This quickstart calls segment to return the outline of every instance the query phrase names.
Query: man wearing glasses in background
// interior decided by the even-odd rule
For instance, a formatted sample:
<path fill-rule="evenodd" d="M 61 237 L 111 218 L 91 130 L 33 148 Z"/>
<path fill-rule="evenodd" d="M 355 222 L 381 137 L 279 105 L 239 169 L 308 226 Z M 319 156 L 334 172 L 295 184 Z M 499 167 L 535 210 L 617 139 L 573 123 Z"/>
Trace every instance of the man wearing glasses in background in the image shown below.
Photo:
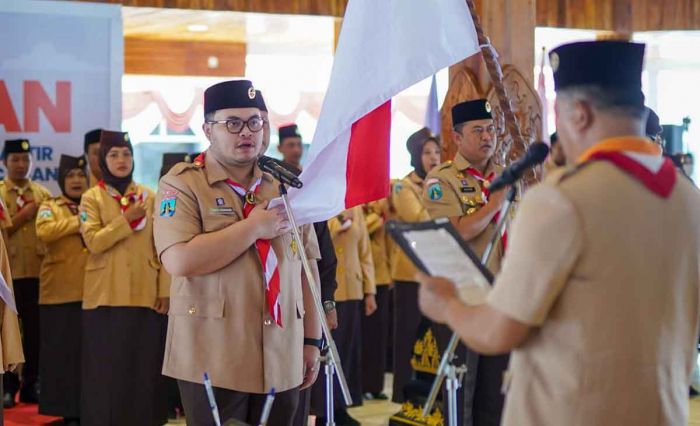
<path fill-rule="evenodd" d="M 171 305 L 163 373 L 177 379 L 189 424 L 213 424 L 212 412 L 203 383 L 203 372 L 209 373 L 222 422 L 231 419 L 258 424 L 268 390 L 274 388 L 278 392 L 268 422 L 273 425 L 291 425 L 301 389 L 308 388 L 317 378 L 321 330 L 305 275 L 302 271 L 299 248 L 292 239 L 287 215 L 279 208 L 267 209 L 268 201 L 278 196 L 278 182 L 258 168 L 256 162 L 263 148 L 263 120 L 257 93 L 249 80 L 219 82 L 204 93 L 205 133 L 212 145 L 191 164 L 180 163 L 161 179 L 156 202 L 159 207 L 154 230 L 157 250 L 164 266 L 172 274 Z M 311 225 L 305 225 L 300 231 L 317 282 L 316 260 L 320 258 L 316 236 Z"/>
<path fill-rule="evenodd" d="M 493 158 L 497 148 L 496 130 L 489 103 L 484 98 L 456 104 L 452 110 L 453 129 L 452 137 L 459 150 L 453 161 L 449 161 L 435 168 L 427 175 L 424 185 L 423 202 L 432 219 L 444 217 L 449 218 L 462 237 L 480 258 L 493 236 L 499 212 L 504 202 L 504 191 L 489 193 L 488 183 L 502 173 L 502 168 L 494 163 Z M 467 364 L 468 369 L 459 396 L 458 425 L 499 425 L 504 399 L 501 390 L 502 376 L 508 365 L 508 355 L 494 356 L 479 356 L 460 344 L 456 352 L 455 365 Z M 505 247 L 505 237 L 500 239 L 487 266 L 495 275 L 500 269 L 500 263 Z M 446 347 L 451 331 L 443 325 L 434 325 L 441 352 Z"/>

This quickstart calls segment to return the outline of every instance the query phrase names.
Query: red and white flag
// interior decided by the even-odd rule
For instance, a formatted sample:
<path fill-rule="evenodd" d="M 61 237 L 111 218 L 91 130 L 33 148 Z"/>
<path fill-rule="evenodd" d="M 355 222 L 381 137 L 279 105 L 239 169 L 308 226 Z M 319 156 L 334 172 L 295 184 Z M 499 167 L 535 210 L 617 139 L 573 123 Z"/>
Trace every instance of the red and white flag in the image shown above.
<path fill-rule="evenodd" d="M 391 118 L 391 98 L 403 90 L 447 67 L 479 52 L 479 47 L 471 16 L 464 0 L 427 1 L 423 0 L 350 0 L 347 7 L 337 48 L 329 85 L 321 111 L 317 128 L 300 178 L 304 184 L 303 189 L 289 189 L 290 201 L 297 221 L 302 224 L 327 220 L 348 208 L 385 197 L 389 190 L 389 161 Z"/>

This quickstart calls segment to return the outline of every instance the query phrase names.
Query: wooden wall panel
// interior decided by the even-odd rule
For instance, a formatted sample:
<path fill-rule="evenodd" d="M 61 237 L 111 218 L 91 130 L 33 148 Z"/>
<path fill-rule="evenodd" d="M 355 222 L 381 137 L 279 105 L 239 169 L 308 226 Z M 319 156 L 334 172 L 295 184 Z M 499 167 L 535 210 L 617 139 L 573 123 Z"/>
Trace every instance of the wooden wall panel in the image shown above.
<path fill-rule="evenodd" d="M 320 15 L 342 17 L 348 0 L 78 0 L 105 3 L 117 3 L 125 6 L 169 8 L 250 12 L 264 13 L 287 14 Z"/>
<path fill-rule="evenodd" d="M 615 31 L 620 32 L 677 30 L 700 30 L 700 0 L 537 0 L 537 14 L 536 21 L 538 26 L 566 28 L 576 28 Z"/>
<path fill-rule="evenodd" d="M 189 76 L 216 76 L 229 77 L 245 75 L 246 44 L 241 43 L 192 42 L 142 39 L 126 37 L 124 46 L 125 56 L 125 74 L 143 74 Z M 218 66 L 214 68 L 209 67 L 209 57 L 216 57 L 218 61 Z"/>
<path fill-rule="evenodd" d="M 700 0 L 536 0 L 537 11 L 536 22 L 538 26 L 605 30 L 622 32 L 639 31 L 684 30 L 700 30 Z M 319 15 L 342 17 L 345 11 L 347 0 L 76 0 L 120 4 L 127 6 L 252 12 L 265 13 Z"/>

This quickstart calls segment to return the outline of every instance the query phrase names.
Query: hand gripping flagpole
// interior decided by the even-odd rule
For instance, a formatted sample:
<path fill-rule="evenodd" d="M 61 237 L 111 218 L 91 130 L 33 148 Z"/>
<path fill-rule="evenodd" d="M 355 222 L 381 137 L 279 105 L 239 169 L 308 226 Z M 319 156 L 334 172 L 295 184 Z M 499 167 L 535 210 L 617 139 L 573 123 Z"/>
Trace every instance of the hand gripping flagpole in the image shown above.
<path fill-rule="evenodd" d="M 322 330 L 328 345 L 328 353 L 323 359 L 326 376 L 326 417 L 328 426 L 334 426 L 334 396 L 333 377 L 337 376 L 341 391 L 347 406 L 352 405 L 352 400 L 336 346 L 332 337 L 320 296 L 320 292 L 309 264 L 303 242 L 300 237 L 297 225 L 288 198 L 286 187 L 284 183 L 280 183 L 279 189 L 281 197 L 291 225 L 294 239 L 298 245 L 303 268 L 307 277 L 307 282 L 313 296 L 314 306 L 322 326 Z"/>

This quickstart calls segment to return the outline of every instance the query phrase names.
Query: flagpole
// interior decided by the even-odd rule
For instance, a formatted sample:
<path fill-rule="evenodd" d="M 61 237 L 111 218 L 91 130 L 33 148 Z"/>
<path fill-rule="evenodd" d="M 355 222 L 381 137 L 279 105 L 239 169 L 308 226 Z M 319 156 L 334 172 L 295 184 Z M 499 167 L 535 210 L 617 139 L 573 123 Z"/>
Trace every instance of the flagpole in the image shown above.
<path fill-rule="evenodd" d="M 492 81 L 497 97 L 499 104 L 504 115 L 504 123 L 514 143 L 518 145 L 523 151 L 527 148 L 527 144 L 522 134 L 519 123 L 514 114 L 503 80 L 502 68 L 498 60 L 495 50 L 491 44 L 490 39 L 486 36 L 480 23 L 480 19 L 477 13 L 473 0 L 465 0 L 470 11 L 474 24 L 475 29 L 487 70 Z"/>
<path fill-rule="evenodd" d="M 473 0 L 465 0 L 471 14 L 479 43 L 487 70 L 493 83 L 499 104 L 504 115 L 504 124 L 514 143 L 520 146 L 524 150 L 528 147 L 522 134 L 519 123 L 515 116 L 503 82 L 502 68 L 498 60 L 497 55 L 489 39 L 485 34 L 481 25 Z M 450 414 L 449 419 L 449 425 L 457 426 L 456 410 L 456 396 L 462 377 L 466 373 L 465 366 L 458 367 L 453 364 L 455 353 L 460 339 L 457 334 L 453 332 L 447 347 L 442 355 L 440 364 L 428 398 L 423 408 L 423 416 L 427 417 L 431 412 L 443 383 L 448 378 L 448 402 Z M 501 229 L 505 226 L 507 215 L 501 214 L 493 239 L 500 238 Z M 486 267 L 492 252 L 493 243 L 482 257 L 482 264 Z M 506 213 L 515 195 L 515 191 L 512 187 L 508 194 Z"/>
<path fill-rule="evenodd" d="M 312 294 L 315 309 L 320 321 L 325 338 L 328 346 L 328 352 L 324 359 L 326 375 L 326 386 L 327 392 L 326 399 L 327 419 L 328 425 L 334 425 L 334 401 L 333 388 L 332 384 L 333 376 L 337 376 L 341 391 L 347 406 L 351 406 L 353 402 L 340 360 L 339 354 L 330 330 L 325 314 L 321 300 L 320 291 L 318 287 L 306 256 L 305 247 L 299 233 L 295 218 L 292 211 L 288 198 L 286 186 L 280 182 L 279 189 L 282 200 L 292 228 L 293 237 L 297 244 L 303 268 L 307 278 L 307 282 Z"/>

